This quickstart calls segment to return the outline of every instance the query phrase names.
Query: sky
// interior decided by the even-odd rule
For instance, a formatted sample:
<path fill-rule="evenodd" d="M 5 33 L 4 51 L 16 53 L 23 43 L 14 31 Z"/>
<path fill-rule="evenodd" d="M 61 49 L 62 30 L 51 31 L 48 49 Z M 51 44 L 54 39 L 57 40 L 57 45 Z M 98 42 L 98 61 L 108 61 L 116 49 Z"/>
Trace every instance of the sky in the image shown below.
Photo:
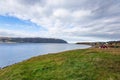
<path fill-rule="evenodd" d="M 56 38 L 63 39 L 69 42 L 86 42 L 91 41 L 89 42 L 99 41 L 103 41 L 120 40 L 120 0 L 0 0 L 0 37 L 33 37 L 52 38 Z"/>

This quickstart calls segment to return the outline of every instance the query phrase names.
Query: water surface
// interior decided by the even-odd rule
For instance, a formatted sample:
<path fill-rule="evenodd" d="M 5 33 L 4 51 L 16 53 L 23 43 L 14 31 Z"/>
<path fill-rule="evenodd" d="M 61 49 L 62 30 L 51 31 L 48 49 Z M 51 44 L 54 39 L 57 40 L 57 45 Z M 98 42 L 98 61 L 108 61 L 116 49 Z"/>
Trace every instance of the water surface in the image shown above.
<path fill-rule="evenodd" d="M 25 60 L 34 56 L 36 56 L 50 53 L 54 53 L 68 50 L 79 49 L 89 48 L 91 46 L 86 45 L 82 45 L 68 44 L 56 44 L 40 43 L 17 43 L 11 44 L 3 43 L 1 44 L 0 45 L 0 67 L 4 67 L 18 62 Z"/>

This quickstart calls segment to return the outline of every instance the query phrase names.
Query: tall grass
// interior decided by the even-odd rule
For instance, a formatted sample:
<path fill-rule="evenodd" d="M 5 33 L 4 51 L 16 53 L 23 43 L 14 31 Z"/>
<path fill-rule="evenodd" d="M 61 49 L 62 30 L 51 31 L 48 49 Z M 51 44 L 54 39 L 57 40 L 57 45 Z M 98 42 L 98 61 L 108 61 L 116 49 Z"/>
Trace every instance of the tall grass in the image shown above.
<path fill-rule="evenodd" d="M 0 80 L 120 80 L 120 50 L 118 49 L 82 49 L 84 50 L 79 50 L 67 51 L 55 54 L 51 54 L 35 57 L 32 58 L 25 61 L 21 62 L 17 64 L 12 65 L 6 68 L 0 70 Z"/>

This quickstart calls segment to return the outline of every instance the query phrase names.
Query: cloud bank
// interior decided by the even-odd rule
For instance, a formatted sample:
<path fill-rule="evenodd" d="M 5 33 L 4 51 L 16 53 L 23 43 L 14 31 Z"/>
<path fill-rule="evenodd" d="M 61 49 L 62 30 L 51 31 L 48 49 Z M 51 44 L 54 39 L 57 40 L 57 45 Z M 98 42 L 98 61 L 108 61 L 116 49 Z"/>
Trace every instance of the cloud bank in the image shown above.
<path fill-rule="evenodd" d="M 18 18 L 22 20 L 28 20 L 31 22 L 36 24 L 40 27 L 44 28 L 44 30 L 31 34 L 25 32 L 21 32 L 17 31 L 13 33 L 10 33 L 13 31 L 5 30 L 0 30 L 0 35 L 6 35 L 8 34 L 12 36 L 12 35 L 19 36 L 17 35 L 34 37 L 38 36 L 39 37 L 49 37 L 60 38 L 70 41 L 68 42 L 87 41 L 95 41 L 114 40 L 119 40 L 120 38 L 120 9 L 120 0 L 0 0 L 0 15 L 17 17 Z"/>

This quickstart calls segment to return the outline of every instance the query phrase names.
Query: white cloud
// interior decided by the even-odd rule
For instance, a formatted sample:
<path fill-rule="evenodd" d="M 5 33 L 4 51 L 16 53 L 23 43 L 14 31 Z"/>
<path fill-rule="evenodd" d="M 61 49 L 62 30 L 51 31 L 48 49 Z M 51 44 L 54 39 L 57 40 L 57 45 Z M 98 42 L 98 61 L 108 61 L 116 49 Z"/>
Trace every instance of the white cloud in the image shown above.
<path fill-rule="evenodd" d="M 81 19 L 82 17 L 86 17 L 92 15 L 91 12 L 92 11 L 86 10 L 81 10 L 73 12 L 72 16 L 73 14 L 73 17 Z"/>
<path fill-rule="evenodd" d="M 119 26 L 120 26 L 119 20 L 120 20 L 120 15 L 119 7 L 120 3 L 115 0 L 106 1 L 104 0 L 91 0 L 93 1 L 87 0 L 0 0 L 0 15 L 2 15 L 13 16 L 23 20 L 29 20 L 34 23 L 45 28 L 46 31 L 41 31 L 33 34 L 32 36 L 40 36 L 37 34 L 41 34 L 43 35 L 39 37 L 51 37 L 62 38 L 66 40 L 71 41 L 80 40 L 78 41 L 85 40 L 87 36 L 88 37 L 87 41 L 92 40 L 90 41 L 101 40 L 110 40 L 111 37 L 110 36 L 111 34 L 114 35 L 120 34 L 119 32 L 115 32 L 120 30 Z M 24 34 L 18 33 L 13 33 L 10 31 L 6 31 L 13 34 L 18 34 L 22 35 Z M 115 39 L 119 39 L 119 37 L 113 37 L 114 40 Z M 31 35 L 27 35 L 25 36 L 29 36 Z M 118 22 L 117 24 L 114 23 Z M 72 37 L 76 36 L 75 37 L 75 38 Z M 26 34 L 28 33 L 23 33 Z M 105 37 L 104 35 L 105 33 Z M 68 38 L 69 36 L 69 40 Z"/>
<path fill-rule="evenodd" d="M 64 18 L 70 16 L 70 12 L 64 9 L 56 9 L 58 10 L 54 11 L 53 16 L 55 16 L 57 18 Z"/>

